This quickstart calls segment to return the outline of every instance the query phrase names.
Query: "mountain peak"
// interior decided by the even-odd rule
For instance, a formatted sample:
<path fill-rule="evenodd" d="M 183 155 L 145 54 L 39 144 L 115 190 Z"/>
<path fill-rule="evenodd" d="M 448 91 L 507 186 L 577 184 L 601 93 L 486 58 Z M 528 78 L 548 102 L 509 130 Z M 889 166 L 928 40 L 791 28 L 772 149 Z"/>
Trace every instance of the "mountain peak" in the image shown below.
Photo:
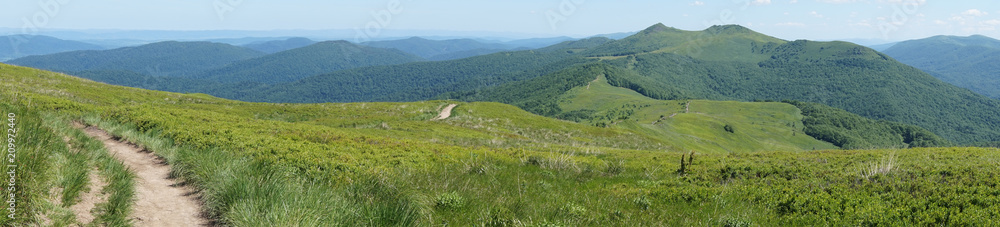
<path fill-rule="evenodd" d="M 706 29 L 705 31 L 717 34 L 726 34 L 747 33 L 757 33 L 752 30 L 743 26 L 734 24 L 730 24 L 728 25 L 714 25 Z"/>
<path fill-rule="evenodd" d="M 664 32 L 671 31 L 679 31 L 678 29 L 666 26 L 662 23 L 658 23 L 654 25 L 647 28 L 640 32 L 640 34 L 648 34 Z"/>

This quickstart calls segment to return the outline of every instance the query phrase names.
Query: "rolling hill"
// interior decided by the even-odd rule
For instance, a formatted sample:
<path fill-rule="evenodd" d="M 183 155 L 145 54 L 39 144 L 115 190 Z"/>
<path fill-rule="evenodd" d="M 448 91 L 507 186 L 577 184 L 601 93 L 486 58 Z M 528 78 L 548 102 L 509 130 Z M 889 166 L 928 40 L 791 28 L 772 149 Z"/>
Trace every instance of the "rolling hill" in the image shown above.
<path fill-rule="evenodd" d="M 757 33 L 739 26 L 715 26 L 700 32 L 683 31 L 656 25 L 633 36 L 606 44 L 588 51 L 587 55 L 627 71 L 608 77 L 612 84 L 629 88 L 651 97 L 661 99 L 766 100 L 795 100 L 820 103 L 839 108 L 870 118 L 895 121 L 917 125 L 958 143 L 1000 140 L 1000 114 L 1000 102 L 945 83 L 921 71 L 868 48 L 845 42 L 816 42 L 801 40 L 788 42 Z"/>
<path fill-rule="evenodd" d="M 610 84 L 631 89 L 649 97 L 666 100 L 701 99 L 728 101 L 791 100 L 820 103 L 873 119 L 893 121 L 920 126 L 959 144 L 1000 140 L 1000 102 L 945 83 L 921 71 L 868 48 L 845 42 L 786 41 L 758 33 L 740 26 L 714 26 L 703 31 L 685 31 L 658 24 L 629 37 L 608 42 L 599 42 L 585 50 L 569 48 L 564 51 L 526 51 L 501 53 L 452 61 L 416 63 L 402 65 L 360 68 L 307 78 L 297 82 L 275 86 L 249 96 L 222 96 L 241 100 L 291 102 L 415 101 L 434 97 L 467 100 L 497 101 L 516 105 L 537 114 L 556 116 L 564 114 L 551 99 L 562 93 L 546 94 L 546 98 L 530 99 L 523 97 L 543 90 L 500 91 L 500 96 L 483 95 L 491 89 L 513 82 L 524 81 L 553 74 L 586 62 L 602 62 L 614 68 L 607 78 Z M 548 81 L 561 92 L 580 85 L 580 79 Z M 520 83 L 510 89 L 549 86 Z"/>
<path fill-rule="evenodd" d="M 64 40 L 52 37 L 46 36 L 17 35 L 11 36 L 0 36 L 0 40 L 5 44 L 0 46 L 0 61 L 6 61 L 22 57 L 34 55 L 43 55 L 70 51 L 87 50 L 100 50 L 104 49 L 103 47 L 87 43 L 75 41 Z"/>
<path fill-rule="evenodd" d="M 75 51 L 46 55 L 23 57 L 8 62 L 12 64 L 68 73 L 95 70 L 123 70 L 153 76 L 189 76 L 210 69 L 223 66 L 234 62 L 261 56 L 264 54 L 257 51 L 225 44 L 205 42 L 184 42 L 168 41 L 133 47 L 127 47 L 109 50 L 95 50 Z"/>
<path fill-rule="evenodd" d="M 993 39 L 985 36 L 958 37 L 954 36 L 937 36 L 924 39 L 901 42 L 882 52 L 897 60 L 920 69 L 941 80 L 995 99 L 1000 99 L 1000 65 L 995 63 L 1000 61 L 1000 40 Z"/>
<path fill-rule="evenodd" d="M 275 85 L 265 90 L 250 93 L 246 96 L 232 96 L 220 93 L 221 97 L 252 101 L 308 103 L 315 102 L 405 101 L 413 101 L 426 100 L 447 92 L 462 90 L 470 90 L 540 76 L 583 61 L 579 58 L 574 58 L 572 54 L 560 52 L 519 51 L 521 52 L 506 52 L 441 62 L 418 62 L 399 65 L 368 67 L 337 71 L 332 73 L 309 77 L 294 82 Z"/>
<path fill-rule="evenodd" d="M 201 72 L 192 78 L 228 83 L 237 82 L 254 82 L 271 84 L 287 82 L 293 82 L 306 77 L 347 69 L 369 66 L 400 64 L 424 60 L 419 57 L 396 50 L 370 47 L 357 45 L 346 41 L 326 41 L 303 47 L 280 52 L 256 58 L 235 62 L 229 65 Z"/>
<path fill-rule="evenodd" d="M 291 38 L 284 40 L 261 41 L 243 45 L 243 47 L 249 48 L 255 50 L 265 53 L 270 54 L 303 47 L 314 44 L 317 42 L 306 38 L 296 37 L 298 38 Z"/>

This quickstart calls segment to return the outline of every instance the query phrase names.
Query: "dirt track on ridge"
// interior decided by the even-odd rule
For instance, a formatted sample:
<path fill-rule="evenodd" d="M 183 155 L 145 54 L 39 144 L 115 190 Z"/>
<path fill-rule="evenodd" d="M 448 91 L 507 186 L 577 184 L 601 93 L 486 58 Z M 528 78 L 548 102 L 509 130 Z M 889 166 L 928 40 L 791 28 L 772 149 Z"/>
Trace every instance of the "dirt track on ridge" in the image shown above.
<path fill-rule="evenodd" d="M 211 223 L 202 216 L 201 204 L 197 199 L 193 189 L 182 186 L 178 186 L 178 182 L 173 179 L 169 178 L 170 166 L 166 164 L 164 160 L 151 152 L 141 149 L 137 146 L 116 140 L 105 131 L 92 126 L 84 129 L 86 134 L 103 142 L 110 154 L 125 164 L 137 176 L 135 184 L 135 201 L 132 214 L 129 218 L 135 226 L 207 226 Z"/>
<path fill-rule="evenodd" d="M 453 109 L 458 105 L 456 104 L 450 104 L 442 110 L 442 112 L 436 117 L 431 120 L 441 120 L 446 119 L 451 116 L 451 113 Z"/>

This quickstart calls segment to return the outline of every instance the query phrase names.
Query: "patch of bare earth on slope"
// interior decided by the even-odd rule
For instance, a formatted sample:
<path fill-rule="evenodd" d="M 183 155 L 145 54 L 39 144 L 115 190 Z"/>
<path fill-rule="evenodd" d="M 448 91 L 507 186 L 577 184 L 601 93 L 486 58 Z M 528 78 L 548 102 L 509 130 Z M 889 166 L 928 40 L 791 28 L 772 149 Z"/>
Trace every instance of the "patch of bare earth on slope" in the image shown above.
<path fill-rule="evenodd" d="M 442 120 L 446 119 L 450 117 L 453 109 L 458 105 L 456 104 L 450 104 L 442 110 L 440 114 L 436 117 L 432 119 L 432 121 L 437 120 Z"/>

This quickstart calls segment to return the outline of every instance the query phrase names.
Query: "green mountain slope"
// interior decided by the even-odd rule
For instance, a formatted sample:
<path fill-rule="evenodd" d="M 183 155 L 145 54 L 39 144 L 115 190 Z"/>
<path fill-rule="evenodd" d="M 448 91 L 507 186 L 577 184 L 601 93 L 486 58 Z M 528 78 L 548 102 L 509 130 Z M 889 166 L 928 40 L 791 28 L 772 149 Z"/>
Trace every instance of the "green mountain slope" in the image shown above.
<path fill-rule="evenodd" d="M 426 100 L 447 92 L 470 90 L 538 77 L 587 60 L 569 53 L 559 52 L 517 51 L 519 52 L 506 52 L 449 61 L 433 62 L 420 62 L 397 65 L 369 67 L 346 70 L 305 78 L 295 82 L 276 85 L 266 90 L 244 96 L 224 94 L 219 94 L 223 97 L 254 101 L 281 102 L 348 102 L 371 101 L 411 101 Z"/>
<path fill-rule="evenodd" d="M 785 101 L 799 108 L 805 117 L 802 121 L 805 127 L 805 133 L 815 138 L 832 143 L 837 146 L 847 149 L 903 148 L 910 147 L 924 147 L 947 146 L 951 143 L 925 129 L 911 125 L 881 120 L 877 121 L 862 117 L 852 113 L 821 104 L 792 101 Z"/>
<path fill-rule="evenodd" d="M 11 64 L 38 68 L 62 72 L 73 72 L 93 70 L 125 70 L 152 76 L 179 76 L 192 75 L 202 71 L 221 66 L 241 60 L 262 56 L 261 52 L 225 44 L 205 42 L 182 42 L 168 41 L 133 47 L 128 47 L 110 50 L 99 50 L 77 51 L 46 55 L 25 57 L 10 61 Z"/>
<path fill-rule="evenodd" d="M 588 51 L 591 56 L 629 72 L 609 75 L 610 84 L 629 88 L 651 97 L 660 99 L 769 100 L 796 100 L 820 103 L 843 109 L 867 117 L 918 125 L 955 142 L 963 143 L 1000 140 L 1000 107 L 999 102 L 940 81 L 914 68 L 907 66 L 871 49 L 845 42 L 777 41 L 738 26 L 716 26 L 700 32 L 681 31 L 657 25 L 629 38 L 609 43 Z M 684 37 L 705 37 L 687 41 Z"/>
<path fill-rule="evenodd" d="M 242 46 L 244 47 L 259 51 L 265 53 L 270 54 L 303 47 L 314 44 L 317 42 L 306 38 L 298 37 L 296 38 L 291 38 L 284 40 L 276 40 L 270 41 L 256 42 L 244 45 Z"/>
<path fill-rule="evenodd" d="M 953 84 L 996 99 L 1000 99 L 1000 65 L 995 63 L 1000 61 L 1000 41 L 984 36 L 959 37 L 951 36 L 937 36 L 924 39 L 901 42 L 883 52 L 899 61 L 920 69 L 943 81 Z"/>
<path fill-rule="evenodd" d="M 222 67 L 205 71 L 199 74 L 195 78 L 221 82 L 255 82 L 271 84 L 296 81 L 307 77 L 339 70 L 368 66 L 401 64 L 410 62 L 421 61 L 421 58 L 395 50 L 361 46 L 344 41 L 327 41 L 299 48 L 276 53 L 257 58 L 244 60 Z"/>
<path fill-rule="evenodd" d="M 26 56 L 51 54 L 70 51 L 87 50 L 99 50 L 104 49 L 103 47 L 87 43 L 75 41 L 64 40 L 52 37 L 46 36 L 18 35 L 0 36 L 0 42 L 5 44 L 0 46 L 0 61 L 6 61 Z"/>
<path fill-rule="evenodd" d="M 443 98 L 491 101 L 510 103 L 535 113 L 602 127 L 625 128 L 668 141 L 664 143 L 702 151 L 730 152 L 735 151 L 786 150 L 807 150 L 811 148 L 828 149 L 830 144 L 818 143 L 811 136 L 847 149 L 889 148 L 939 146 L 948 146 L 949 142 L 920 127 L 894 122 L 872 120 L 837 109 L 814 103 L 790 102 L 796 106 L 773 103 L 747 103 L 699 100 L 685 100 L 665 101 L 652 99 L 632 90 L 611 85 L 607 79 L 631 72 L 603 63 L 587 63 L 543 76 L 484 89 L 474 93 L 450 93 Z"/>

